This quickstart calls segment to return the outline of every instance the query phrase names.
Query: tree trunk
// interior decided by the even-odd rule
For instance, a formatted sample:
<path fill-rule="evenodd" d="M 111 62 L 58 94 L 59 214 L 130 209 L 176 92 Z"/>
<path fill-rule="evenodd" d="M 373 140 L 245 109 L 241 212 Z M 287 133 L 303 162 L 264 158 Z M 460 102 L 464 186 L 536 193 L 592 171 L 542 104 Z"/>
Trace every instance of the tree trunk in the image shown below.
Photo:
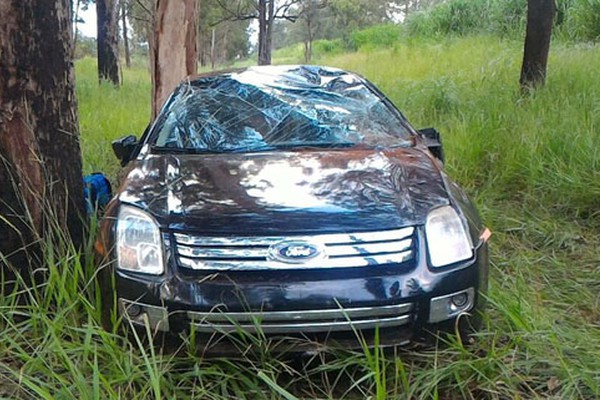
<path fill-rule="evenodd" d="M 275 6 L 275 0 L 269 0 L 267 4 L 268 11 L 267 16 L 266 42 L 266 65 L 270 65 L 272 61 L 271 57 L 272 49 L 272 43 L 273 29 L 275 17 L 274 4 Z"/>
<path fill-rule="evenodd" d="M 73 22 L 73 37 L 74 35 L 73 44 L 73 49 L 75 49 L 77 45 L 78 37 L 78 31 L 77 26 L 79 18 L 79 12 L 80 4 L 81 0 L 77 0 L 74 4 L 74 9 L 72 9 L 72 15 L 74 15 Z"/>
<path fill-rule="evenodd" d="M 268 10 L 267 9 L 268 4 L 273 2 L 269 0 L 258 0 L 258 20 L 259 24 L 258 47 L 258 65 L 271 65 L 271 57 L 269 33 L 270 33 L 269 26 Z M 271 4 L 268 5 L 271 7 Z"/>
<path fill-rule="evenodd" d="M 522 90 L 528 90 L 535 87 L 542 86 L 545 82 L 547 65 L 552 29 L 553 19 L 555 12 L 555 0 L 528 0 L 527 25 L 523 61 L 520 79 L 520 83 Z"/>
<path fill-rule="evenodd" d="M 122 1 L 121 7 L 122 27 L 123 43 L 125 59 L 126 67 L 128 70 L 131 66 L 131 61 L 129 43 L 128 37 L 127 20 L 127 9 L 125 1 Z"/>
<path fill-rule="evenodd" d="M 258 11 L 259 33 L 258 39 L 259 43 L 258 65 L 271 65 L 271 60 L 272 38 L 273 26 L 275 17 L 274 12 L 274 0 L 258 0 Z"/>
<path fill-rule="evenodd" d="M 0 51 L 1 57 L 0 68 L 0 267 L 4 256 L 8 256 L 15 267 L 25 269 L 25 252 L 21 250 L 25 246 L 30 247 L 50 229 L 62 229 L 70 234 L 76 245 L 82 243 L 82 219 L 84 212 L 82 173 L 74 84 L 71 6 L 70 0 L 8 0 L 0 2 Z"/>
<path fill-rule="evenodd" d="M 215 68 L 215 34 L 216 28 L 213 27 L 211 31 L 211 46 L 210 50 L 211 66 L 211 70 L 214 70 Z"/>
<path fill-rule="evenodd" d="M 185 0 L 179 1 L 157 0 L 154 18 L 154 34 L 152 38 L 150 59 L 151 67 L 153 92 L 152 101 L 152 117 L 156 117 L 168 96 L 178 83 L 187 76 L 196 73 L 196 35 L 197 13 L 197 0 Z"/>
<path fill-rule="evenodd" d="M 99 81 L 106 80 L 111 82 L 118 87 L 119 83 L 118 52 L 118 0 L 96 0 L 97 24 L 97 41 L 98 73 Z"/>
<path fill-rule="evenodd" d="M 312 41 L 313 43 L 312 19 L 313 15 L 311 14 L 307 16 L 306 23 L 306 37 L 304 43 L 304 54 L 305 62 L 308 63 L 311 61 L 312 55 Z M 311 12 L 312 14 L 312 9 Z"/>

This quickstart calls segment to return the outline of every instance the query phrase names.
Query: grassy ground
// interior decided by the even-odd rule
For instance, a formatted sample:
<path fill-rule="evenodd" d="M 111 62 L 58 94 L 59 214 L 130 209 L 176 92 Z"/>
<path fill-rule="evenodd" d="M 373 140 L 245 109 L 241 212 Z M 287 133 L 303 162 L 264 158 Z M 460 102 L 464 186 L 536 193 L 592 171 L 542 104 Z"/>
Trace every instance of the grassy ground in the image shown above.
<path fill-rule="evenodd" d="M 71 399 L 106 398 L 307 398 L 557 398 L 600 398 L 600 176 L 600 80 L 595 78 L 600 68 L 600 50 L 596 47 L 553 44 L 547 87 L 530 96 L 520 97 L 517 85 L 522 44 L 480 37 L 434 42 L 414 41 L 383 49 L 319 58 L 314 62 L 352 69 L 373 80 L 399 107 L 417 127 L 435 126 L 443 133 L 449 173 L 468 189 L 494 233 L 492 244 L 492 267 L 487 326 L 467 348 L 454 339 L 442 349 L 406 350 L 394 356 L 370 351 L 359 353 L 338 352 L 314 360 L 305 367 L 270 356 L 266 348 L 238 359 L 206 360 L 193 353 L 193 346 L 184 346 L 179 354 L 161 355 L 100 329 L 94 265 L 80 263 L 68 246 L 47 245 L 49 284 L 30 294 L 31 306 L 17 306 L 12 295 L 0 296 L 0 396 Z M 109 148 L 110 140 L 131 132 L 140 134 L 148 120 L 150 86 L 144 69 L 126 71 L 124 87 L 97 86 L 93 60 L 82 60 L 76 65 L 85 171 L 103 170 L 114 177 L 118 168 Z M 285 62 L 300 62 L 301 55 L 287 52 Z"/>

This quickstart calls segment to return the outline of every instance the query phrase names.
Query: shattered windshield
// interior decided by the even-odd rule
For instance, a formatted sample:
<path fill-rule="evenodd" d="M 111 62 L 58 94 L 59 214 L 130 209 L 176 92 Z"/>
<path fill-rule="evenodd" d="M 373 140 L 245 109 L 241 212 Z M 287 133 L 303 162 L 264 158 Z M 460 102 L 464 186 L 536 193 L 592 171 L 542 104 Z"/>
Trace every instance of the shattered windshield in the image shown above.
<path fill-rule="evenodd" d="M 405 127 L 397 113 L 392 110 L 356 76 L 341 70 L 318 67 L 268 67 L 250 68 L 241 72 L 197 79 L 180 87 L 160 116 L 153 135 L 155 147 L 203 152 L 247 152 L 285 148 L 308 147 L 350 147 L 358 145 L 370 147 L 392 147 L 412 144 L 411 135 Z"/>

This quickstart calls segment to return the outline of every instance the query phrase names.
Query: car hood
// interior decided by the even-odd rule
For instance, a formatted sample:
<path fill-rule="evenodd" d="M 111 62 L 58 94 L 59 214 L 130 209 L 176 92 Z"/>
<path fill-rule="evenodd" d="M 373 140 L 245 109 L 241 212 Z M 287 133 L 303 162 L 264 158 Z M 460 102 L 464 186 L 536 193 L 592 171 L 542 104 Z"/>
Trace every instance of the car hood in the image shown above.
<path fill-rule="evenodd" d="M 430 208 L 450 203 L 439 169 L 430 156 L 418 147 L 385 150 L 359 149 L 339 149 L 241 154 L 153 154 L 133 163 L 119 191 L 119 201 L 138 206 L 153 214 L 162 226 L 172 229 L 210 234 L 276 234 L 343 232 L 386 229 L 423 223 Z"/>

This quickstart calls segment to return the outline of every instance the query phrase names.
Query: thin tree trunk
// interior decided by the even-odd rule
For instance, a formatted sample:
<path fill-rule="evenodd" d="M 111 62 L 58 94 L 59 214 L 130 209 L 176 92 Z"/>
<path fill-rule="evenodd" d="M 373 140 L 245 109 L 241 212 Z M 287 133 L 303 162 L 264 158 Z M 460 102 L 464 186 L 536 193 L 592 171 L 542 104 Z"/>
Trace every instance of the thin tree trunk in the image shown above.
<path fill-rule="evenodd" d="M 269 65 L 272 63 L 272 45 L 273 27 L 275 18 L 274 11 L 275 0 L 269 0 L 267 5 L 268 7 L 267 23 L 266 38 L 266 64 Z"/>
<path fill-rule="evenodd" d="M 215 38 L 216 34 L 215 33 L 216 29 L 214 28 L 212 28 L 211 33 L 211 46 L 210 51 L 211 65 L 211 69 L 214 70 L 215 68 Z"/>
<path fill-rule="evenodd" d="M 520 79 L 520 83 L 522 90 L 527 90 L 544 85 L 546 76 L 547 64 L 551 37 L 553 20 L 555 12 L 555 4 L 554 0 L 528 0 L 527 25 L 523 61 Z"/>
<path fill-rule="evenodd" d="M 79 17 L 80 0 L 77 0 L 75 4 L 74 12 L 73 25 L 73 49 L 75 49 L 77 45 L 78 37 L 78 32 L 77 25 Z"/>
<path fill-rule="evenodd" d="M 99 81 L 106 80 L 112 82 L 115 86 L 119 86 L 118 49 L 118 4 L 117 0 L 96 0 L 97 22 L 97 42 L 98 64 L 98 75 Z"/>
<path fill-rule="evenodd" d="M 178 1 L 158 0 L 156 4 L 154 23 L 154 34 L 152 38 L 150 60 L 151 64 L 153 89 L 152 104 L 152 117 L 156 117 L 168 96 L 178 83 L 187 76 L 196 73 L 196 61 L 197 57 L 196 46 L 197 0 L 186 0 Z"/>
<path fill-rule="evenodd" d="M 258 46 L 258 65 L 269 65 L 271 61 L 270 58 L 270 54 L 267 37 L 268 37 L 267 0 L 258 0 L 258 21 L 259 25 Z"/>
<path fill-rule="evenodd" d="M 312 20 L 312 15 L 307 18 L 306 22 L 307 32 L 306 31 L 307 36 L 305 42 L 304 41 L 305 47 L 305 62 L 308 63 L 311 61 L 312 55 L 312 44 L 313 38 L 312 25 L 311 18 Z"/>
<path fill-rule="evenodd" d="M 128 38 L 127 19 L 127 12 L 126 5 L 125 1 L 121 1 L 122 25 L 123 44 L 124 50 L 126 68 L 131 68 L 131 62 L 129 42 Z"/>
<path fill-rule="evenodd" d="M 0 2 L 0 53 L 3 57 L 0 66 L 0 252 L 3 256 L 12 255 L 12 261 L 19 263 L 26 259 L 21 249 L 43 237 L 48 229 L 65 229 L 77 245 L 82 243 L 82 219 L 84 212 L 81 157 L 79 143 L 77 109 L 74 86 L 71 5 L 71 0 L 12 0 Z M 16 267 L 25 268 L 23 263 Z M 3 262 L 0 256 L 0 267 Z"/>

